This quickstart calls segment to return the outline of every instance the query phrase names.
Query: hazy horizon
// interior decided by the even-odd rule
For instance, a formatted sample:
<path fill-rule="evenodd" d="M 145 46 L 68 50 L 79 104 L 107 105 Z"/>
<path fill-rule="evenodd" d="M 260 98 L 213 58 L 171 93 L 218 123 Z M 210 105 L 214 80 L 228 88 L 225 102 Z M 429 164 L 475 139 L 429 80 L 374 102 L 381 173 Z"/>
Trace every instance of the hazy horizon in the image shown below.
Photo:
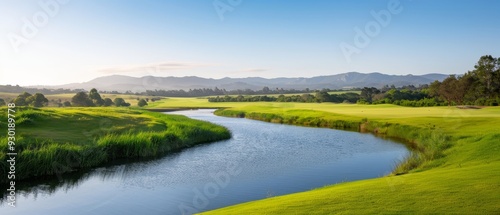
<path fill-rule="evenodd" d="M 226 77 L 238 78 L 249 77 L 275 78 L 280 77 L 309 77 L 331 75 L 350 72 L 370 73 L 375 72 L 394 75 L 420 75 L 433 73 L 448 74 L 461 74 L 471 70 L 481 55 L 487 55 L 500 56 L 500 44 L 496 42 L 496 37 L 500 32 L 500 27 L 496 22 L 500 16 L 496 11 L 500 6 L 500 2 L 492 1 L 465 2 L 459 1 L 429 1 L 387 0 L 360 2 L 344 1 L 298 1 L 288 2 L 211 0 L 207 1 L 186 0 L 156 1 L 100 1 L 40 0 L 14 1 L 0 0 L 0 12 L 6 17 L 0 21 L 0 84 L 28 86 L 79 83 L 109 75 L 178 77 L 191 76 L 220 79 Z"/>

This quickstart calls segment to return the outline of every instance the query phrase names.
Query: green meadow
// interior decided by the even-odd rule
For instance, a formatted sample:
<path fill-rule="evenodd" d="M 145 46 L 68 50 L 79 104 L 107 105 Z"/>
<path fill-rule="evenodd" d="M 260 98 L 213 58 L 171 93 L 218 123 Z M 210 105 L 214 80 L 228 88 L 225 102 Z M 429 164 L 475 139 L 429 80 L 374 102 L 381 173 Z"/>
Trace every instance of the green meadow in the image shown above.
<path fill-rule="evenodd" d="M 500 107 L 487 107 L 480 109 L 462 109 L 455 107 L 427 107 L 415 108 L 390 105 L 364 105 L 321 103 L 274 103 L 270 102 L 210 103 L 203 99 L 169 98 L 154 104 L 158 107 L 164 108 L 189 107 L 227 107 L 215 113 L 222 116 L 243 117 L 276 123 L 283 123 L 306 126 L 327 127 L 371 132 L 381 136 L 398 138 L 412 150 L 410 157 L 396 166 L 392 174 L 378 178 L 331 185 L 309 191 L 264 199 L 232 206 L 204 213 L 205 214 L 376 214 L 380 213 L 389 214 L 496 214 L 500 212 Z"/>
<path fill-rule="evenodd" d="M 198 144 L 230 138 L 230 132 L 223 127 L 206 122 L 190 119 L 184 116 L 170 115 L 129 108 L 40 108 L 18 107 L 15 114 L 16 123 L 15 150 L 18 154 L 16 161 L 16 180 L 38 176 L 55 175 L 96 166 L 119 159 L 149 158 L 159 156 Z M 0 145 L 3 149 L 0 153 L 0 160 L 7 160 L 6 153 L 8 147 L 7 136 L 7 109 L 3 106 L 0 111 L 5 113 L 0 115 L 0 128 L 5 129 L 0 135 Z M 8 169 L 7 162 L 2 162 L 0 168 L 4 176 Z M 0 182 L 4 182 L 8 178 L 3 176 Z"/>

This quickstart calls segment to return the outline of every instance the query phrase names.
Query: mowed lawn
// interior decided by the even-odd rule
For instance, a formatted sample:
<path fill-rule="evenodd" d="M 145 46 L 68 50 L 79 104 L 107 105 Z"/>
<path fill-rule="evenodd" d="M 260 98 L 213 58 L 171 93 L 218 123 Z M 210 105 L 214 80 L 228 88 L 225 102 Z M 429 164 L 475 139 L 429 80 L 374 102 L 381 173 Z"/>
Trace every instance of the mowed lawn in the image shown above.
<path fill-rule="evenodd" d="M 460 109 L 456 107 L 423 107 L 417 108 L 388 105 L 368 105 L 317 103 L 269 103 L 265 102 L 239 103 L 208 103 L 206 99 L 170 98 L 155 103 L 159 107 L 167 108 L 182 107 L 232 107 L 229 109 L 249 113 L 269 113 L 284 116 L 295 116 L 315 118 L 337 119 L 349 121 L 365 120 L 412 126 L 416 129 L 430 130 L 449 137 L 445 141 L 452 146 L 444 151 L 444 156 L 425 164 L 426 168 L 419 168 L 404 175 L 394 175 L 373 179 L 342 183 L 304 192 L 270 198 L 241 204 L 204 213 L 206 214 L 381 214 L 500 214 L 500 107 L 488 107 L 480 109 Z"/>

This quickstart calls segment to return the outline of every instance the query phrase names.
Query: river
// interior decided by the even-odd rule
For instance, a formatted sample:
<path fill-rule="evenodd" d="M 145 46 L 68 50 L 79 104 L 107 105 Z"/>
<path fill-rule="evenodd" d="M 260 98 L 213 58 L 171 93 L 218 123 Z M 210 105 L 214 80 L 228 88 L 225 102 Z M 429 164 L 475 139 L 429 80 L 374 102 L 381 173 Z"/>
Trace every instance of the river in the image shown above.
<path fill-rule="evenodd" d="M 267 123 L 248 119 L 220 117 L 213 115 L 213 110 L 176 111 L 172 114 L 182 114 L 192 118 L 207 121 L 225 126 L 232 132 L 232 139 L 198 146 L 154 160 L 115 164 L 85 172 L 65 175 L 59 180 L 40 181 L 23 187 L 18 192 L 16 208 L 12 208 L 3 202 L 0 206 L 0 214 L 49 214 L 53 215 L 100 214 L 112 215 L 133 214 L 186 214 L 218 208 L 248 201 L 307 190 L 341 182 L 380 177 L 391 172 L 395 165 L 410 153 L 404 145 L 393 141 L 379 138 L 369 134 L 320 128 L 311 128 Z"/>

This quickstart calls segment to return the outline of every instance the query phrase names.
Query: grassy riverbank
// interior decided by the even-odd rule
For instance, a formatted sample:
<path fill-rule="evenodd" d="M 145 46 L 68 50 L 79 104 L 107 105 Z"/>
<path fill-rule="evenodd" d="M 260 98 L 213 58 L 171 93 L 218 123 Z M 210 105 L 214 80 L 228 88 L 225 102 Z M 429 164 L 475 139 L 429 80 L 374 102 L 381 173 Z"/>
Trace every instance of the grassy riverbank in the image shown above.
<path fill-rule="evenodd" d="M 397 168 L 391 176 L 374 179 L 343 183 L 305 192 L 265 199 L 224 208 L 206 213 L 207 214 L 330 214 L 334 213 L 357 214 L 392 213 L 396 214 L 407 213 L 469 213 L 491 214 L 500 213 L 500 129 L 500 107 L 491 107 L 477 110 L 446 107 L 412 108 L 389 105 L 375 105 L 295 104 L 271 103 L 255 103 L 219 111 L 219 115 L 243 117 L 278 123 L 361 130 L 404 139 L 414 150 L 413 156 Z"/>
<path fill-rule="evenodd" d="M 79 169 L 97 166 L 116 159 L 125 158 L 139 158 L 159 156 L 198 144 L 230 138 L 230 134 L 228 130 L 220 126 L 201 121 L 193 120 L 183 116 L 163 114 L 125 108 L 46 108 L 38 109 L 21 107 L 16 109 L 16 141 L 15 150 L 18 154 L 16 161 L 16 180 L 29 178 L 34 176 L 57 175 Z M 3 113 L 0 117 L 0 128 L 5 129 L 0 135 L 0 159 L 5 161 L 7 149 L 7 115 Z M 0 169 L 3 175 L 7 175 L 9 167 L 6 162 L 0 162 Z M 6 182 L 7 177 L 1 177 L 0 182 Z M 0 108 L 0 112 L 7 113 L 6 108 Z"/>

